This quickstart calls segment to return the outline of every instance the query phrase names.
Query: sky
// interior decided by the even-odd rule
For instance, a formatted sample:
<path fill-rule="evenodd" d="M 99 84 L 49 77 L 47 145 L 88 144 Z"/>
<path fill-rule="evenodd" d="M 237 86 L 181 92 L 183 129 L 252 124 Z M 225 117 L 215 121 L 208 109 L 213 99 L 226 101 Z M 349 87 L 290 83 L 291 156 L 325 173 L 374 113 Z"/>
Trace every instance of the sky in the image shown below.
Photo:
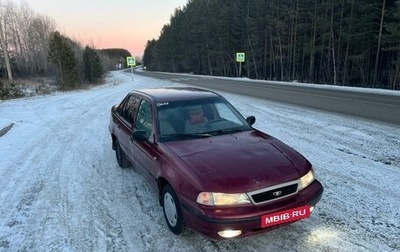
<path fill-rule="evenodd" d="M 324 194 L 310 218 L 270 232 L 246 238 L 216 242 L 209 240 L 192 231 L 178 237 L 169 231 L 155 190 L 149 185 L 136 168 L 120 169 L 117 164 L 108 129 L 111 106 L 121 101 L 130 90 L 135 89 L 183 85 L 176 82 L 152 79 L 137 74 L 132 80 L 132 75 L 123 71 L 112 71 L 103 84 L 91 89 L 18 99 L 0 102 L 0 128 L 13 122 L 13 127 L 0 140 L 0 252 L 17 251 L 164 251 L 182 251 L 186 252 L 209 251 L 311 251 L 315 252 L 332 251 L 356 252 L 361 251 L 400 251 L 400 203 L 399 199 L 400 183 L 400 127 L 377 122 L 239 95 L 217 91 L 222 95 L 245 116 L 254 115 L 257 119 L 255 127 L 276 137 L 303 154 L 313 165 L 318 179 L 325 186 Z M 203 138 L 192 140 L 194 145 L 211 144 L 213 140 Z M 204 77 L 193 75 L 182 75 L 182 79 L 205 81 Z"/>
<path fill-rule="evenodd" d="M 176 8 L 185 6 L 188 0 L 146 0 L 142 1 L 132 0 L 28 0 L 23 0 L 19 2 L 25 2 L 37 13 L 53 18 L 57 25 L 58 30 L 69 37 L 77 40 L 83 44 L 93 46 L 98 49 L 109 48 L 121 48 L 126 49 L 134 56 L 142 56 L 148 40 L 157 39 L 163 26 L 168 23 Z"/>

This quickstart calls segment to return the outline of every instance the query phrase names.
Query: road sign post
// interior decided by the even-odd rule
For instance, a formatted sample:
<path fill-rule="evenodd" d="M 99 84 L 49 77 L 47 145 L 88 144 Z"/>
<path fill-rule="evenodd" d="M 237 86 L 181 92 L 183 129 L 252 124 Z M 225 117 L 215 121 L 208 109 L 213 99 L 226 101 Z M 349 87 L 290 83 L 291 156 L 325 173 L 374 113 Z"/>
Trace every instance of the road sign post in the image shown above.
<path fill-rule="evenodd" d="M 242 62 L 245 62 L 245 53 L 243 52 L 237 52 L 236 55 L 236 62 L 239 62 L 239 76 L 240 78 L 242 74 L 241 71 Z"/>
<path fill-rule="evenodd" d="M 127 66 L 130 66 L 131 67 L 132 81 L 133 79 L 133 68 L 136 64 L 136 60 L 135 57 L 127 57 Z"/>

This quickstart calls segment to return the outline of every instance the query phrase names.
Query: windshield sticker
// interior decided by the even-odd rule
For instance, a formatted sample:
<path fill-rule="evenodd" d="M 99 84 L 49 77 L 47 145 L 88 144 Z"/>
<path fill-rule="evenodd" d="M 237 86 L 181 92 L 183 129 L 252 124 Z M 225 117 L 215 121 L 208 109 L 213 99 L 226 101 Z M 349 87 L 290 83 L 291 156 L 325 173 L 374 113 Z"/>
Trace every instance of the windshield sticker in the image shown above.
<path fill-rule="evenodd" d="M 169 102 L 165 102 L 161 103 L 157 103 L 157 107 L 159 107 L 169 105 Z"/>

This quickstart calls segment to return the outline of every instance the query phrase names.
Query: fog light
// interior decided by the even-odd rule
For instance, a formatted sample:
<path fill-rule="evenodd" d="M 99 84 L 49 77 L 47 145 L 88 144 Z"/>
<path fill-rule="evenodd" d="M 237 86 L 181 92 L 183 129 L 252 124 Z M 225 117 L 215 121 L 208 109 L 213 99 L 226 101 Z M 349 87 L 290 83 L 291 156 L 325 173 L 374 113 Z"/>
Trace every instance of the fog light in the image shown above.
<path fill-rule="evenodd" d="M 232 238 L 238 236 L 242 234 L 242 231 L 240 230 L 226 230 L 222 231 L 219 231 L 218 233 L 221 237 L 226 238 Z"/>

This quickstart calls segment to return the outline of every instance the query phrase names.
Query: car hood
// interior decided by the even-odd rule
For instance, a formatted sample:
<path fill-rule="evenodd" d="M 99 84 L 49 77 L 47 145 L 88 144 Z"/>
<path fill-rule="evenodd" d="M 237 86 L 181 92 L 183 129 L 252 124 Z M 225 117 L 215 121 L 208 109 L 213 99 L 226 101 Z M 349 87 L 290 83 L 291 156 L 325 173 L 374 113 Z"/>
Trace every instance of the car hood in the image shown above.
<path fill-rule="evenodd" d="M 247 192 L 286 182 L 296 180 L 310 169 L 311 165 L 305 158 L 291 148 L 284 144 L 278 140 L 259 131 L 254 130 L 242 132 L 235 134 L 223 135 L 200 139 L 172 142 L 165 143 L 167 147 L 186 164 L 185 168 L 200 181 L 203 190 L 207 190 L 217 192 Z"/>

